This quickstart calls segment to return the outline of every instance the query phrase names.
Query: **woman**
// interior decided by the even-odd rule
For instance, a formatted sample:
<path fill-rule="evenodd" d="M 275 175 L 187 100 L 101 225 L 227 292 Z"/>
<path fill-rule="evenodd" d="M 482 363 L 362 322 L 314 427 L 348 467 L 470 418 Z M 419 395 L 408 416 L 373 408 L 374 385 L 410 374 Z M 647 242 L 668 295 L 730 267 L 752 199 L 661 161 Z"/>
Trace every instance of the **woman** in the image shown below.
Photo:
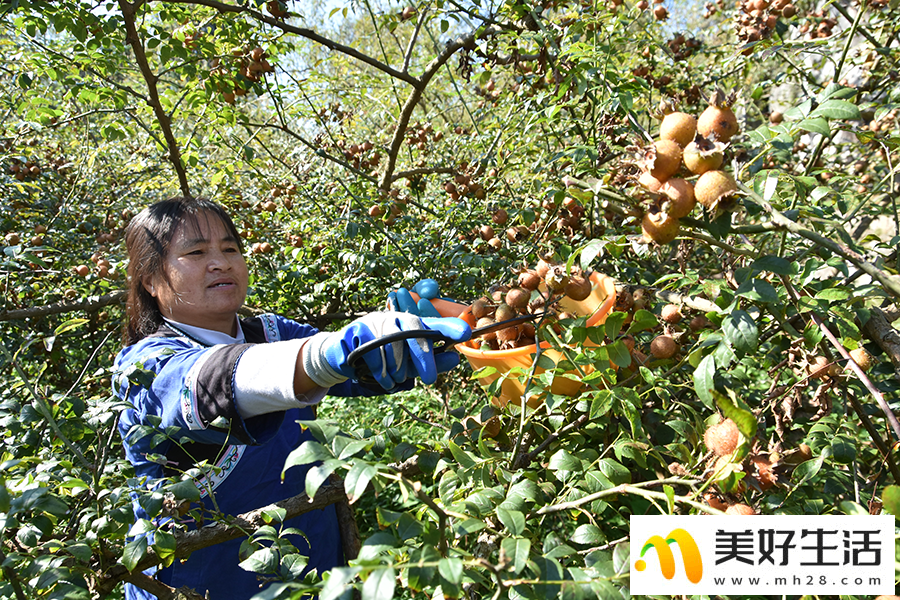
<path fill-rule="evenodd" d="M 401 312 L 371 313 L 335 333 L 322 332 L 272 314 L 241 320 L 236 316 L 248 290 L 248 273 L 239 236 L 230 217 L 220 206 L 208 200 L 177 198 L 150 205 L 131 221 L 125 235 L 129 256 L 126 346 L 116 358 L 117 394 L 133 406 L 122 413 L 119 426 L 128 458 L 149 490 L 165 476 L 178 476 L 202 461 L 214 467 L 196 482 L 203 505 L 233 516 L 302 493 L 308 466 L 291 468 L 282 482 L 281 473 L 287 454 L 312 436 L 296 422 L 315 418 L 311 407 L 328 395 L 373 395 L 410 388 L 415 376 L 427 384 L 460 361 L 453 352 L 434 354 L 429 341 L 412 339 L 367 353 L 363 359 L 382 389 L 370 389 L 354 381 L 354 370 L 347 362 L 349 353 L 363 343 L 397 331 L 436 329 L 450 339 L 464 341 L 472 332 L 460 318 L 425 318 Z M 189 559 L 154 573 L 158 580 L 174 588 L 187 586 L 215 600 L 248 598 L 261 588 L 256 575 L 238 568 L 240 539 L 196 551 Z M 284 523 L 305 533 L 291 539 L 319 573 L 344 562 L 333 506 Z M 145 509 L 150 505 L 135 499 L 136 518 L 160 518 Z M 152 598 L 151 593 L 127 584 L 126 598 Z"/>

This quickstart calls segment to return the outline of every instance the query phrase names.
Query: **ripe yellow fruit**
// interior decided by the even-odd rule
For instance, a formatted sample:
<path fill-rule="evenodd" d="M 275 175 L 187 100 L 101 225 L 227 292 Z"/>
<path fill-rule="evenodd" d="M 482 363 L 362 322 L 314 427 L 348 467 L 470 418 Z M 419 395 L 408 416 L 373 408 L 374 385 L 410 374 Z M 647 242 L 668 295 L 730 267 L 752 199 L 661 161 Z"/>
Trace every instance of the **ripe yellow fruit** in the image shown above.
<path fill-rule="evenodd" d="M 708 492 L 703 497 L 706 502 L 709 506 L 718 510 L 725 511 L 729 506 L 716 495 L 714 493 Z"/>
<path fill-rule="evenodd" d="M 815 356 L 810 362 L 807 369 L 807 372 L 810 379 L 821 379 L 827 376 L 829 373 L 830 362 L 826 356 Z"/>
<path fill-rule="evenodd" d="M 721 90 L 717 90 L 715 94 L 709 99 L 709 105 L 701 114 L 697 122 L 697 132 L 704 137 L 712 137 L 721 142 L 728 142 L 739 130 L 737 119 L 731 107 L 734 101 L 734 95 L 728 99 Z"/>
<path fill-rule="evenodd" d="M 662 211 L 657 212 L 648 212 L 643 218 L 641 223 L 644 240 L 648 242 L 654 242 L 661 245 L 672 242 L 677 236 L 680 230 L 680 225 L 678 219 Z"/>
<path fill-rule="evenodd" d="M 720 169 L 724 161 L 724 152 L 725 144 L 708 139 L 699 135 L 683 149 L 683 161 L 685 165 L 692 173 L 700 175 L 708 171 Z"/>
<path fill-rule="evenodd" d="M 859 347 L 850 351 L 849 354 L 856 364 L 865 372 L 869 370 L 873 364 L 873 358 L 863 347 Z"/>
<path fill-rule="evenodd" d="M 704 435 L 704 441 L 707 447 L 718 456 L 726 456 L 731 454 L 737 447 L 739 440 L 739 431 L 733 420 L 726 419 L 708 428 Z"/>
<path fill-rule="evenodd" d="M 678 218 L 686 217 L 693 209 L 696 204 L 694 189 L 690 182 L 680 178 L 673 177 L 669 179 L 659 188 L 659 192 L 667 197 L 669 201 L 667 208 L 668 215 Z"/>
<path fill-rule="evenodd" d="M 637 180 L 640 185 L 649 191 L 654 192 L 659 192 L 666 180 L 660 180 L 653 176 L 650 171 L 644 170 Z"/>
<path fill-rule="evenodd" d="M 583 301 L 592 293 L 592 284 L 587 278 L 579 276 L 572 276 L 569 280 L 564 289 L 565 295 L 575 301 Z"/>
<path fill-rule="evenodd" d="M 693 140 L 697 129 L 697 121 L 695 117 L 686 113 L 680 112 L 673 112 L 666 115 L 661 122 L 659 135 L 661 139 L 670 140 L 676 142 L 679 146 L 683 148 Z"/>
<path fill-rule="evenodd" d="M 697 181 L 694 187 L 694 193 L 696 201 L 708 209 L 714 209 L 724 202 L 726 202 L 737 192 L 738 188 L 736 182 L 731 174 L 720 170 L 704 172 Z"/>
<path fill-rule="evenodd" d="M 672 304 L 668 304 L 662 308 L 660 315 L 663 321 L 672 324 L 678 324 L 683 318 L 683 316 L 678 305 Z"/>
<path fill-rule="evenodd" d="M 682 157 L 682 149 L 679 144 L 671 140 L 661 139 L 653 144 L 652 160 L 649 157 L 647 163 L 649 167 L 650 174 L 659 181 L 665 181 L 680 169 Z"/>

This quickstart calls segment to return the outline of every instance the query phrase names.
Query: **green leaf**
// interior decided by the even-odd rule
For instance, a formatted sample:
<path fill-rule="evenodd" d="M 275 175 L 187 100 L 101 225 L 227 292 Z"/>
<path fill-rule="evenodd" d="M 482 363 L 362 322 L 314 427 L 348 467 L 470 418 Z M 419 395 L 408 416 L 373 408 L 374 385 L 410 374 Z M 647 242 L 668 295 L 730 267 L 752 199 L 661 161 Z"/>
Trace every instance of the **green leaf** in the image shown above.
<path fill-rule="evenodd" d="M 200 491 L 192 480 L 185 480 L 169 485 L 166 489 L 174 494 L 177 499 L 184 500 L 188 500 L 194 502 L 199 501 L 201 497 Z"/>
<path fill-rule="evenodd" d="M 319 488 L 328 478 L 333 471 L 345 463 L 337 459 L 331 459 L 309 470 L 306 476 L 305 485 L 305 493 L 312 499 Z"/>
<path fill-rule="evenodd" d="M 627 316 L 625 312 L 616 311 L 608 315 L 604 324 L 606 335 L 609 339 L 614 340 L 619 334 Z"/>
<path fill-rule="evenodd" d="M 799 268 L 796 262 L 792 262 L 780 257 L 772 255 L 764 255 L 755 260 L 750 266 L 751 271 L 761 272 L 766 271 L 781 275 L 794 275 L 799 272 Z"/>
<path fill-rule="evenodd" d="M 530 551 L 531 543 L 529 539 L 518 537 L 509 537 L 503 539 L 501 543 L 501 549 L 511 561 L 513 570 L 517 574 L 521 572 L 527 564 Z"/>
<path fill-rule="evenodd" d="M 595 525 L 591 524 L 582 524 L 575 529 L 570 539 L 574 543 L 584 545 L 599 545 L 605 542 L 606 539 L 601 529 Z"/>
<path fill-rule="evenodd" d="M 506 497 L 508 501 L 516 501 L 524 503 L 529 502 L 537 502 L 541 493 L 535 482 L 526 479 L 517 482 L 510 487 Z"/>
<path fill-rule="evenodd" d="M 839 435 L 834 437 L 831 441 L 832 458 L 835 462 L 843 464 L 851 464 L 857 455 L 856 444 L 846 436 Z"/>
<path fill-rule="evenodd" d="M 746 281 L 736 290 L 735 295 L 747 298 L 753 301 L 757 301 L 767 303 L 777 303 L 779 299 L 777 292 L 773 286 L 768 282 L 757 278 L 753 278 Z"/>
<path fill-rule="evenodd" d="M 304 429 L 308 429 L 319 442 L 323 444 L 330 444 L 336 436 L 342 433 L 339 426 L 324 420 L 301 420 L 296 422 Z"/>
<path fill-rule="evenodd" d="M 288 469 L 294 466 L 308 464 L 334 458 L 333 453 L 327 448 L 321 444 L 311 440 L 307 440 L 301 444 L 301 446 L 291 451 L 285 461 L 281 475 L 281 479 L 284 480 L 285 474 Z"/>
<path fill-rule="evenodd" d="M 840 509 L 842 510 L 844 514 L 856 516 L 868 516 L 870 512 L 862 506 L 856 502 L 850 501 L 841 501 L 839 504 Z"/>
<path fill-rule="evenodd" d="M 774 197 L 778 184 L 778 172 L 773 170 L 768 172 L 767 171 L 764 187 L 763 196 L 764 200 L 769 201 Z"/>
<path fill-rule="evenodd" d="M 396 574 L 392 566 L 372 571 L 366 579 L 362 589 L 362 600 L 389 600 L 393 598 L 396 581 Z"/>
<path fill-rule="evenodd" d="M 268 524 L 274 522 L 283 523 L 287 513 L 286 509 L 278 507 L 268 507 L 262 511 L 262 517 L 264 522 Z"/>
<path fill-rule="evenodd" d="M 377 470 L 371 465 L 362 461 L 356 461 L 346 475 L 344 483 L 346 493 L 351 504 L 359 500 L 365 492 L 372 478 L 377 474 Z"/>
<path fill-rule="evenodd" d="M 281 564 L 281 571 L 287 576 L 292 579 L 297 579 L 301 577 L 308 563 L 308 557 L 303 555 L 294 553 L 282 557 Z"/>
<path fill-rule="evenodd" d="M 66 321 L 57 327 L 54 331 L 54 335 L 58 336 L 68 331 L 70 331 L 89 323 L 89 319 L 81 318 L 75 318 Z"/>
<path fill-rule="evenodd" d="M 258 573 L 268 573 L 274 571 L 278 564 L 278 556 L 272 548 L 265 547 L 253 552 L 249 557 L 239 563 L 239 567 L 246 571 Z"/>
<path fill-rule="evenodd" d="M 882 501 L 884 510 L 896 517 L 900 518 L 900 486 L 896 485 L 890 485 L 885 487 L 882 493 Z"/>
<path fill-rule="evenodd" d="M 668 514 L 674 514 L 674 488 L 669 485 L 664 485 L 664 492 L 666 496 L 667 502 L 667 506 Z"/>
<path fill-rule="evenodd" d="M 565 449 L 560 449 L 551 456 L 549 461 L 548 468 L 553 471 L 575 471 L 580 472 L 582 469 L 582 464 L 580 460 Z"/>
<path fill-rule="evenodd" d="M 605 241 L 601 239 L 593 239 L 582 248 L 580 252 L 580 261 L 582 270 L 587 271 L 596 258 L 603 250 L 605 245 Z"/>
<path fill-rule="evenodd" d="M 616 366 L 623 368 L 628 367 L 632 361 L 631 355 L 623 341 L 617 341 L 606 346 L 609 358 Z"/>
<path fill-rule="evenodd" d="M 629 470 L 620 463 L 611 458 L 601 458 L 597 464 L 598 468 L 610 481 L 616 485 L 626 484 L 631 483 L 632 478 Z"/>
<path fill-rule="evenodd" d="M 819 117 L 817 118 L 810 118 L 802 120 L 798 123 L 798 127 L 802 130 L 827 136 L 830 132 L 828 121 L 824 118 Z"/>
<path fill-rule="evenodd" d="M 592 470 L 585 474 L 584 481 L 584 486 L 589 493 L 594 493 L 614 487 L 614 485 L 610 479 L 600 471 Z"/>
<path fill-rule="evenodd" d="M 846 300 L 850 296 L 850 292 L 843 288 L 827 288 L 817 292 L 814 298 L 833 302 Z"/>
<path fill-rule="evenodd" d="M 642 309 L 640 309 L 635 312 L 631 325 L 630 325 L 627 333 L 632 334 L 656 327 L 659 323 L 657 317 L 652 312 Z"/>
<path fill-rule="evenodd" d="M 746 312 L 742 310 L 735 310 L 722 321 L 722 330 L 727 341 L 737 350 L 744 353 L 750 353 L 756 349 L 758 341 L 758 328 L 753 318 Z"/>
<path fill-rule="evenodd" d="M 808 460 L 798 465 L 794 470 L 792 474 L 792 479 L 796 487 L 798 487 L 814 477 L 819 471 L 824 463 L 826 457 L 826 453 L 822 453 L 814 460 Z"/>
<path fill-rule="evenodd" d="M 425 546 L 411 550 L 407 573 L 409 588 L 414 591 L 420 591 L 430 586 L 434 577 L 436 569 L 433 565 L 439 560 L 439 555 L 433 547 L 429 546 Z"/>
<path fill-rule="evenodd" d="M 156 531 L 154 537 L 154 541 L 152 545 L 154 551 L 163 562 L 163 566 L 169 566 L 174 562 L 177 546 L 175 536 L 170 533 L 163 531 Z"/>
<path fill-rule="evenodd" d="M 739 400 L 733 400 L 727 396 L 716 391 L 713 392 L 716 404 L 722 412 L 726 418 L 732 419 L 746 439 L 750 440 L 755 436 L 757 429 L 757 420 L 746 404 Z"/>
<path fill-rule="evenodd" d="M 442 558 L 438 564 L 438 570 L 441 576 L 448 582 L 455 586 L 459 586 L 462 580 L 463 572 L 463 563 L 460 559 L 454 558 Z"/>
<path fill-rule="evenodd" d="M 594 393 L 590 407 L 590 419 L 593 420 L 606 414 L 612 408 L 614 396 L 610 390 L 601 390 Z"/>
<path fill-rule="evenodd" d="M 716 369 L 714 356 L 711 353 L 702 359 L 694 372 L 693 377 L 695 391 L 702 402 L 709 407 L 713 406 L 714 377 Z"/>
<path fill-rule="evenodd" d="M 854 104 L 845 100 L 829 99 L 822 103 L 810 113 L 810 117 L 823 117 L 827 119 L 846 120 L 857 120 L 861 118 L 859 108 Z"/>
<path fill-rule="evenodd" d="M 472 454 L 462 449 L 454 441 L 448 441 L 448 446 L 455 460 L 459 463 L 462 468 L 467 469 L 473 467 L 479 463 L 478 459 Z"/>
<path fill-rule="evenodd" d="M 345 593 L 348 589 L 350 583 L 354 578 L 362 569 L 359 567 L 338 567 L 331 569 L 328 573 L 328 578 L 323 587 L 318 600 L 337 600 L 344 597 Z"/>
<path fill-rule="evenodd" d="M 132 572 L 139 562 L 147 555 L 148 547 L 148 542 L 146 536 L 141 536 L 127 543 L 124 549 L 121 560 L 124 567 Z"/>
<path fill-rule="evenodd" d="M 369 440 L 352 440 L 344 443 L 337 454 L 337 457 L 343 460 L 347 460 L 351 458 L 355 455 L 364 451 L 373 443 Z M 348 438 L 342 438 L 345 440 Z"/>
<path fill-rule="evenodd" d="M 524 514 L 521 511 L 504 509 L 503 507 L 498 507 L 497 511 L 497 515 L 500 521 L 513 536 L 519 536 L 524 533 L 526 523 Z"/>

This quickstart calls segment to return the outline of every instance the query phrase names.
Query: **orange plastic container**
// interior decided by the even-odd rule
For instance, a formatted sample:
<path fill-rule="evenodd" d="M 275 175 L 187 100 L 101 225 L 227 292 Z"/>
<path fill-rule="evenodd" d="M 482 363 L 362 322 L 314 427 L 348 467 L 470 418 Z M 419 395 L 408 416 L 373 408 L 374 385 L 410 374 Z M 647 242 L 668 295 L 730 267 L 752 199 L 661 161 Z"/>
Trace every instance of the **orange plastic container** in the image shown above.
<path fill-rule="evenodd" d="M 491 366 L 495 367 L 498 372 L 478 380 L 482 386 L 487 387 L 514 367 L 521 367 L 527 371 L 531 370 L 535 355 L 534 345 L 507 350 L 483 350 L 476 348 L 474 341 L 456 345 L 457 350 L 466 357 L 475 369 Z M 588 316 L 587 326 L 597 326 L 603 324 L 615 305 L 616 298 L 615 281 L 609 277 L 595 272 L 590 276 L 593 286 L 592 294 L 582 301 L 577 302 L 565 297 L 560 302 L 561 309 L 577 316 Z M 502 407 L 510 402 L 521 404 L 524 393 L 524 383 L 514 378 L 507 378 L 502 382 L 499 396 L 491 399 L 495 405 Z M 551 392 L 555 394 L 574 396 L 581 392 L 582 384 L 578 371 L 567 372 L 570 377 L 556 377 L 551 386 Z M 563 358 L 562 353 L 550 348 L 549 342 L 541 342 L 542 354 L 557 363 Z M 461 314 L 448 316 L 458 316 L 474 327 L 476 321 L 468 306 Z M 536 396 L 528 401 L 528 407 L 535 408 L 543 402 L 543 397 Z M 542 373 L 545 369 L 537 368 L 536 374 Z M 583 368 L 586 374 L 594 369 Z"/>

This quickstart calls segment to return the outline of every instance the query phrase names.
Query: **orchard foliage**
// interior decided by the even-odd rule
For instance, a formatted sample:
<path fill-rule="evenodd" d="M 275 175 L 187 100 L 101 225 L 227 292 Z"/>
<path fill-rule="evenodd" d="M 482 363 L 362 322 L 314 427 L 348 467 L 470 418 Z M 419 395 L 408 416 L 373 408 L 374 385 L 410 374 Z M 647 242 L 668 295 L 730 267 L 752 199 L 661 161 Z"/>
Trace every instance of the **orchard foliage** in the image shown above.
<path fill-rule="evenodd" d="M 295 507 L 266 507 L 238 524 L 247 534 L 240 565 L 275 583 L 259 597 L 340 597 L 353 587 L 367 600 L 400 596 L 526 598 L 628 597 L 628 515 L 650 513 L 715 513 L 744 505 L 764 514 L 899 512 L 896 400 L 900 347 L 896 344 L 900 219 L 896 204 L 899 99 L 896 2 L 743 0 L 735 6 L 708 3 L 700 19 L 695 4 L 586 0 L 446 2 L 411 4 L 204 0 L 69 2 L 19 0 L 2 4 L 0 86 L 0 199 L 4 240 L 0 412 L 4 432 L 0 462 L 0 595 L 19 599 L 101 597 L 118 594 L 125 579 L 175 598 L 173 592 L 135 574 L 151 564 L 169 564 L 191 551 L 191 533 L 132 519 L 131 493 L 140 486 L 122 455 L 115 425 L 121 406 L 110 394 L 111 364 L 120 342 L 125 267 L 121 235 L 130 217 L 152 201 L 178 194 L 205 195 L 229 207 L 244 238 L 252 268 L 247 311 L 274 311 L 325 327 L 382 305 L 387 290 L 433 276 L 445 295 L 472 302 L 544 257 L 571 269 L 596 270 L 618 281 L 617 306 L 602 325 L 588 328 L 582 316 L 538 332 L 562 358 L 537 353 L 532 367 L 505 374 L 523 379 L 532 408 L 491 405 L 499 380 L 483 390 L 477 383 L 494 372 L 461 369 L 434 388 L 376 401 L 334 400 L 310 426 L 319 441 L 299 447 L 284 467 L 318 461 L 306 491 L 322 503 L 347 493 L 364 537 L 358 557 L 331 573 L 302 575 L 304 562 L 283 539 L 280 521 Z M 640 174 L 655 168 L 659 102 L 698 118 L 718 89 L 730 96 L 739 131 L 724 149 L 723 169 L 739 191 L 672 218 L 673 198 Z M 230 518 L 198 504 L 194 470 L 137 499 L 155 517 L 189 511 L 228 534 Z M 671 217 L 671 243 L 659 245 L 642 233 L 650 221 Z M 574 397 L 550 392 L 559 377 L 583 382 Z M 153 530 L 153 543 L 131 536 Z M 151 427 L 144 434 L 178 437 Z"/>

